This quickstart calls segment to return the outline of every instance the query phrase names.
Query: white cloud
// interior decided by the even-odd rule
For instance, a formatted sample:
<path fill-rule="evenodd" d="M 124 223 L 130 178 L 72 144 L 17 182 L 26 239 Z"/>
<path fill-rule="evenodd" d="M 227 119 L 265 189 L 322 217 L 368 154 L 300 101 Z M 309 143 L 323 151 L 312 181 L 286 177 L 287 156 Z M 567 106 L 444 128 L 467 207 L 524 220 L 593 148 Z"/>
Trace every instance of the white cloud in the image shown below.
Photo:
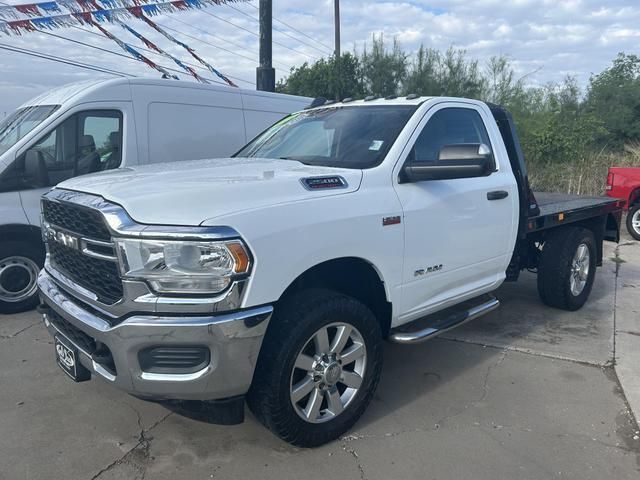
<path fill-rule="evenodd" d="M 537 83 L 559 80 L 571 73 L 584 85 L 591 74 L 605 68 L 619 51 L 637 53 L 640 30 L 640 3 L 634 0 L 407 0 L 402 2 L 350 0 L 341 4 L 343 51 L 370 45 L 372 32 L 382 32 L 388 40 L 396 36 L 407 51 L 414 51 L 421 45 L 445 50 L 450 45 L 469 50 L 469 54 L 483 61 L 493 55 L 508 54 L 520 74 L 536 71 L 528 80 Z M 157 22 L 174 29 L 171 33 L 188 44 L 222 72 L 237 78 L 236 82 L 243 87 L 253 88 L 258 55 L 257 20 L 256 0 L 247 5 L 221 6 L 158 17 Z M 290 67 L 312 60 L 333 49 L 333 0 L 276 0 L 274 4 L 274 17 L 308 34 L 314 41 L 275 21 L 273 53 L 278 78 L 287 73 Z M 96 73 L 0 50 L 0 116 L 28 98 L 54 86 L 102 75 Z M 0 43 L 66 57 L 135 75 L 158 76 L 155 72 L 139 62 L 41 34 L 26 34 L 21 37 L 0 37 Z M 189 63 L 198 63 L 184 51 L 139 21 L 131 20 L 131 25 L 170 53 Z M 52 32 L 119 53 L 119 47 L 108 39 L 73 29 Z M 108 25 L 108 29 L 134 46 L 140 43 L 117 25 Z M 156 62 L 176 68 L 168 59 L 148 54 Z M 25 0 L 3 0 L 9 3 L 25 3 Z M 179 76 L 186 80 L 190 78 L 185 74 Z"/>

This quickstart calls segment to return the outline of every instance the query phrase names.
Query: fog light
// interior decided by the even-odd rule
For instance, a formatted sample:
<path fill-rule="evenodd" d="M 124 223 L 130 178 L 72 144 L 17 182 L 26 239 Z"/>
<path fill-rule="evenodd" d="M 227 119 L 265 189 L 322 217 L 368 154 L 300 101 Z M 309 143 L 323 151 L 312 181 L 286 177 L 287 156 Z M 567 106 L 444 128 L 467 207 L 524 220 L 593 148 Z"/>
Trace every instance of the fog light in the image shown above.
<path fill-rule="evenodd" d="M 141 370 L 150 373 L 179 374 L 185 374 L 197 372 L 209 365 L 210 361 L 210 351 L 207 347 L 199 346 L 159 346 L 155 347 L 150 347 L 140 351 L 138 355 Z"/>

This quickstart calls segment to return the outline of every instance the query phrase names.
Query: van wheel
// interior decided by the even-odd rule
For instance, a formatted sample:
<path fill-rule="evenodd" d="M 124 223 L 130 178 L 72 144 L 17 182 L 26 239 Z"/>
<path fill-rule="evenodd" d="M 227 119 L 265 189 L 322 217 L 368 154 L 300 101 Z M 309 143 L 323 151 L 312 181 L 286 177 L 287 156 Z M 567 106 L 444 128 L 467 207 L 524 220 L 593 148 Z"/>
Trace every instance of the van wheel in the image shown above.
<path fill-rule="evenodd" d="M 283 440 L 300 447 L 314 447 L 336 439 L 354 425 L 369 404 L 379 381 L 382 365 L 382 336 L 379 322 L 367 307 L 353 298 L 329 290 L 311 289 L 293 295 L 278 306 L 264 342 L 247 401 L 251 410 L 262 423 Z"/>
<path fill-rule="evenodd" d="M 22 312 L 32 309 L 38 304 L 37 283 L 37 276 L 43 265 L 44 255 L 41 247 L 28 243 L 11 241 L 0 243 L 0 313 L 6 314 Z"/>
<path fill-rule="evenodd" d="M 636 204 L 629 209 L 627 216 L 626 223 L 628 231 L 633 238 L 640 241 L 640 204 Z"/>
<path fill-rule="evenodd" d="M 583 306 L 589 297 L 595 277 L 597 251 L 593 232 L 587 229 L 579 227 L 567 227 L 550 232 L 545 240 L 539 262 L 537 284 L 540 297 L 544 303 L 550 306 L 571 311 L 577 310 Z"/>

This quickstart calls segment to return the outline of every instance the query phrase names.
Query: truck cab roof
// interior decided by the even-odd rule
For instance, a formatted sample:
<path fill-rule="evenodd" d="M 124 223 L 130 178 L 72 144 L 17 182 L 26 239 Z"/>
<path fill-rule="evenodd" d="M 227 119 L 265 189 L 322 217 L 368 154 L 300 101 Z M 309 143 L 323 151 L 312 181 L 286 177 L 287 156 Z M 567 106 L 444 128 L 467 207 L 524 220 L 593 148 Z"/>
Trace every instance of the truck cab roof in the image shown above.
<path fill-rule="evenodd" d="M 374 97 L 372 96 L 356 100 L 347 98 L 339 102 L 329 101 L 325 100 L 324 103 L 321 98 L 315 100 L 312 103 L 313 108 L 321 109 L 325 108 L 349 106 L 365 107 L 370 106 L 393 105 L 412 105 L 419 106 L 426 102 L 436 100 L 439 102 L 457 102 L 470 103 L 476 105 L 486 105 L 486 103 L 478 100 L 460 97 L 428 96 L 421 96 L 410 94 L 410 95 L 399 97 L 394 96 L 386 97 Z"/>

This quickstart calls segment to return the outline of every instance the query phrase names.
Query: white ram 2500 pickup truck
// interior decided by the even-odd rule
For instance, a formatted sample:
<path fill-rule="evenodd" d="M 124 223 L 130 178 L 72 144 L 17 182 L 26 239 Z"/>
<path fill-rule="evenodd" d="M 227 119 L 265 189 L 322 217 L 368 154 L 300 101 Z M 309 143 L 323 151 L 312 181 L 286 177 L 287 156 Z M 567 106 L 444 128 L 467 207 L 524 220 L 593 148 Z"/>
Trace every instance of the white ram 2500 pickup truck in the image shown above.
<path fill-rule="evenodd" d="M 68 180 L 43 196 L 43 228 L 47 246 L 47 262 L 38 279 L 44 323 L 54 337 L 59 366 L 77 382 L 97 376 L 134 395 L 154 400 L 199 400 L 223 409 L 222 422 L 242 421 L 245 400 L 258 419 L 284 440 L 300 446 L 315 446 L 337 437 L 353 426 L 370 402 L 381 374 L 383 339 L 405 344 L 419 342 L 497 308 L 499 302 L 489 294 L 524 269 L 537 270 L 540 296 L 548 305 L 573 310 L 582 307 L 591 291 L 604 240 L 618 241 L 621 206 L 615 199 L 533 194 L 529 189 L 526 169 L 510 115 L 503 108 L 468 99 L 413 97 L 325 103 L 292 115 L 263 132 L 232 158 L 135 167 Z"/>

